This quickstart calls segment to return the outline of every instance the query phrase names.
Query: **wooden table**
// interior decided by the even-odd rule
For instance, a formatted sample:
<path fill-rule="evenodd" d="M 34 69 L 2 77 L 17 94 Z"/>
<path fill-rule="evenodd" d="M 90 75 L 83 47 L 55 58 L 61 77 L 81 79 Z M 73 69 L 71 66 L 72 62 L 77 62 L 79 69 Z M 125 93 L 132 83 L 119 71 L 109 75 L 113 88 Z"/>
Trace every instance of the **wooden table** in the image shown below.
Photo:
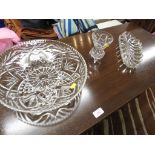
<path fill-rule="evenodd" d="M 89 54 L 89 52 L 93 45 L 91 37 L 91 33 L 82 34 L 60 40 L 69 44 L 74 47 L 82 54 L 86 61 L 88 68 L 88 79 L 82 93 L 81 103 L 75 112 L 71 116 L 71 117 L 61 123 L 53 126 L 43 127 L 38 127 L 29 125 L 22 122 L 17 119 L 14 112 L 0 105 L 0 134 L 80 134 L 94 125 L 104 118 L 124 105 L 130 100 L 135 97 L 142 92 L 152 84 L 155 80 L 155 40 L 153 36 L 149 33 L 133 24 L 126 24 L 114 27 L 106 29 L 105 30 L 113 35 L 114 41 L 110 46 L 110 47 L 105 50 L 106 52 L 105 56 L 99 65 L 94 66 L 93 61 Z M 118 66 L 116 54 L 116 47 L 118 43 L 118 35 L 126 30 L 132 32 L 142 41 L 143 45 L 144 59 L 138 67 L 134 74 L 124 74 L 118 70 Z M 92 113 L 100 107 L 104 110 L 104 114 L 97 118 L 94 117 Z"/>

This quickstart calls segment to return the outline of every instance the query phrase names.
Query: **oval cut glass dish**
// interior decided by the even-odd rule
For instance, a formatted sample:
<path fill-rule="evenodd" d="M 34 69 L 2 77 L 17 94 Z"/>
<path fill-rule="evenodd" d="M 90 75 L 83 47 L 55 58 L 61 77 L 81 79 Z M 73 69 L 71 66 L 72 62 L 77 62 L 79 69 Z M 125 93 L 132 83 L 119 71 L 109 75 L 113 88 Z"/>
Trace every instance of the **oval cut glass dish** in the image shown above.
<path fill-rule="evenodd" d="M 143 55 L 142 50 L 142 42 L 138 39 L 130 32 L 128 32 L 126 31 L 122 33 L 119 37 L 119 45 L 120 53 L 123 63 L 127 67 L 131 69 L 135 69 L 137 66 L 142 60 Z"/>

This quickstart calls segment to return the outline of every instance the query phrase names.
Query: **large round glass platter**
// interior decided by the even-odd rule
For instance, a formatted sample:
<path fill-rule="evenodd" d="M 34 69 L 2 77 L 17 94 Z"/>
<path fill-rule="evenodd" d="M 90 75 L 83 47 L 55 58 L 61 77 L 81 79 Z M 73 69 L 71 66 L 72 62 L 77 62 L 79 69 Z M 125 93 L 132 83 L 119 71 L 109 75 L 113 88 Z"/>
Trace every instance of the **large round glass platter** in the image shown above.
<path fill-rule="evenodd" d="M 34 114 L 38 115 L 42 113 L 58 109 L 69 104 L 81 91 L 86 81 L 87 77 L 87 67 L 85 61 L 82 56 L 77 50 L 70 46 L 66 44 L 59 41 L 49 40 L 44 40 L 33 40 L 22 42 L 6 51 L 4 54 L 0 55 L 0 103 L 9 108 L 15 111 Z"/>

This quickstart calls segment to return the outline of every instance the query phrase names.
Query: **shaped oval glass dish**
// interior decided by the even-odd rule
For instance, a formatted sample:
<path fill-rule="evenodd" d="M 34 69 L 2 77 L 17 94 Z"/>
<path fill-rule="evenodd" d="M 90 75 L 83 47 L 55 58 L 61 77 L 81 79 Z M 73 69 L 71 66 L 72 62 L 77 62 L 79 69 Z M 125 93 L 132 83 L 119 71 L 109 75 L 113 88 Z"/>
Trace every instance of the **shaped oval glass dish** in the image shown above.
<path fill-rule="evenodd" d="M 83 88 L 87 78 L 87 67 L 85 61 L 80 53 L 76 50 L 70 46 L 66 44 L 59 41 L 49 40 L 32 40 L 30 41 L 22 42 L 8 50 L 4 54 L 0 56 L 0 103 L 9 108 L 17 112 L 17 116 L 22 120 L 28 123 L 36 125 L 40 125 L 53 124 L 58 122 L 68 117 L 75 109 L 79 103 L 79 98 L 81 90 Z M 52 118 L 50 121 L 44 120 L 40 121 L 43 116 L 42 114 L 46 115 L 47 119 Z M 63 115 L 59 114 L 57 117 L 57 113 L 64 113 Z M 73 104 L 74 101 L 78 101 Z M 37 115 L 40 118 L 36 118 Z M 28 119 L 33 118 L 30 120 Z"/>
<path fill-rule="evenodd" d="M 140 40 L 138 39 L 130 32 L 125 31 L 125 32 L 120 35 L 119 38 L 119 46 L 121 57 L 123 62 L 128 68 L 132 68 L 133 69 L 137 67 L 137 66 L 141 61 L 143 56 L 142 51 L 142 44 Z"/>

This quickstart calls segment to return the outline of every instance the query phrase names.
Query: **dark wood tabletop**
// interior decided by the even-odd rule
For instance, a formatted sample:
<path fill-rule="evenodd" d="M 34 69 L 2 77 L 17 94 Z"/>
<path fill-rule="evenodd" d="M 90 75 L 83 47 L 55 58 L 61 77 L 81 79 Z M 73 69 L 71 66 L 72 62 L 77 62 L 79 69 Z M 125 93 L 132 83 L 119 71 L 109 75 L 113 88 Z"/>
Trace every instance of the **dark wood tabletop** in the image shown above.
<path fill-rule="evenodd" d="M 58 124 L 52 126 L 44 127 L 39 127 L 26 124 L 17 119 L 14 112 L 0 105 L 0 134 L 68 134 L 66 135 L 75 134 L 80 134 L 94 125 L 103 119 L 110 114 L 118 109 L 124 105 L 130 100 L 137 96 L 152 84 L 155 80 L 155 40 L 153 36 L 148 32 L 141 28 L 131 23 L 104 29 L 113 35 L 114 39 L 113 43 L 109 47 L 105 49 L 106 54 L 105 55 L 101 62 L 95 65 L 93 63 L 93 59 L 90 57 L 89 52 L 93 45 L 91 37 L 91 33 L 80 34 L 75 36 L 66 38 L 61 40 L 61 41 L 71 45 L 79 51 L 83 56 L 86 61 L 88 69 L 88 78 L 85 87 L 83 88 L 81 100 L 79 107 L 76 110 L 69 118 Z M 143 60 L 138 66 L 134 73 L 131 74 L 127 73 L 123 73 L 118 69 L 119 65 L 117 64 L 118 59 L 116 55 L 116 47 L 118 44 L 118 37 L 120 33 L 125 31 L 129 31 L 133 33 L 136 37 L 140 39 L 143 44 Z M 100 117 L 96 118 L 94 117 L 93 112 L 100 107 L 105 111 Z"/>

